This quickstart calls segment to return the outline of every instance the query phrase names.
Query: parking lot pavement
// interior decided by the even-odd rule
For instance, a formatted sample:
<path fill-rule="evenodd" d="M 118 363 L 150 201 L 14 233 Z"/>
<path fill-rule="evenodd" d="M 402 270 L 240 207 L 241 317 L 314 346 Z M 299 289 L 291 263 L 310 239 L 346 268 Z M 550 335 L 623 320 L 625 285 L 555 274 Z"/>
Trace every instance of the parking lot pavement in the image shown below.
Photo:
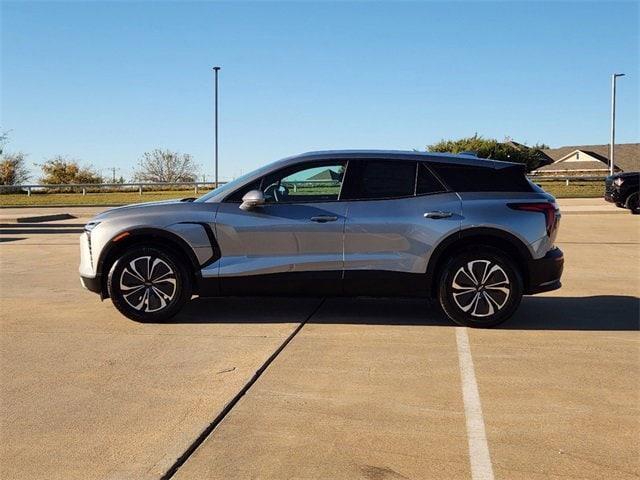
<path fill-rule="evenodd" d="M 562 289 L 545 295 L 526 298 L 515 318 L 500 330 L 473 330 L 469 333 L 496 478 L 533 480 L 553 478 L 630 479 L 640 477 L 640 338 L 637 332 L 640 320 L 639 302 L 640 290 L 640 219 L 630 215 L 593 215 L 588 217 L 567 215 L 563 218 L 558 242 L 566 255 Z"/>
<path fill-rule="evenodd" d="M 421 300 L 328 299 L 200 444 L 197 438 L 292 332 L 319 304 L 314 299 L 197 299 L 170 325 L 140 325 L 122 318 L 108 302 L 78 288 L 76 233 L 0 233 L 0 239 L 23 238 L 0 243 L 1 351 L 0 478 L 160 478 L 184 452 L 186 461 L 172 478 L 350 478 L 543 479 L 552 478 L 621 479 L 640 477 L 640 337 L 638 333 L 640 284 L 640 218 L 629 215 L 564 215 L 558 241 L 566 256 L 562 290 L 525 299 L 515 318 L 496 330 L 470 330 L 452 326 Z M 459 339 L 468 338 L 468 359 Z"/>
<path fill-rule="evenodd" d="M 640 283 L 639 224 L 634 216 L 605 215 L 566 215 L 558 242 L 567 256 L 562 290 L 526 299 L 515 319 L 496 330 L 468 330 L 490 462 L 488 471 L 483 470 L 478 445 L 468 448 L 469 436 L 482 446 L 476 431 L 467 431 L 464 417 L 474 410 L 463 405 L 462 390 L 467 388 L 458 370 L 460 360 L 455 350 L 457 330 L 417 300 L 331 300 L 313 317 L 225 419 L 178 472 L 177 478 L 390 478 L 471 478 L 470 464 L 476 460 L 475 478 L 534 479 L 562 478 L 617 479 L 639 477 L 640 430 L 640 340 L 637 333 Z M 611 264 L 621 261 L 625 268 L 613 268 Z"/>
<path fill-rule="evenodd" d="M 413 300 L 356 299 L 334 299 L 328 301 L 295 338 L 213 434 L 178 472 L 177 479 L 208 478 L 373 478 L 469 478 L 469 467 L 464 417 L 453 328 L 438 315 L 430 311 L 426 302 Z"/>
<path fill-rule="evenodd" d="M 292 300 L 284 305 L 276 300 L 254 300 L 250 303 L 217 301 L 187 311 L 177 323 L 162 325 L 136 324 L 119 315 L 109 302 L 100 303 L 98 297 L 80 288 L 77 271 L 77 234 L 31 235 L 28 240 L 0 243 L 0 282 L 1 308 L 0 369 L 2 382 L 0 408 L 0 479 L 140 479 L 161 477 L 292 331 L 318 304 L 318 299 Z"/>

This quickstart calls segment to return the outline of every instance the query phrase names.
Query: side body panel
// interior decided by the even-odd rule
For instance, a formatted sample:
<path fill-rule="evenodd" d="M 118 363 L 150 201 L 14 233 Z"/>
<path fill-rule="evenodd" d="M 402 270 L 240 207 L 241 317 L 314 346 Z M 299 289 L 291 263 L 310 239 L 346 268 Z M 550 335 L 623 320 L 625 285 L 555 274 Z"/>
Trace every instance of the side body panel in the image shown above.
<path fill-rule="evenodd" d="M 548 201 L 548 195 L 533 192 L 529 193 L 499 192 L 464 192 L 460 194 L 462 201 L 462 217 L 461 230 L 477 228 L 488 228 L 507 232 L 519 239 L 529 249 L 532 259 L 542 258 L 552 248 L 555 238 L 555 233 L 550 239 L 547 235 L 544 215 L 530 212 L 513 210 L 506 205 L 512 202 L 523 202 Z"/>
<path fill-rule="evenodd" d="M 221 294 L 285 292 L 296 283 L 298 291 L 312 290 L 315 276 L 320 290 L 321 282 L 338 291 L 343 264 L 342 253 L 342 242 L 346 210 L 346 204 L 339 202 L 305 204 L 269 204 L 247 211 L 240 210 L 238 203 L 224 203 L 220 205 L 216 221 L 216 235 L 222 254 L 219 261 L 203 269 L 202 273 L 205 278 L 219 276 Z M 320 222 L 314 220 L 320 217 L 329 220 Z"/>
<path fill-rule="evenodd" d="M 194 252 L 201 266 L 211 261 L 216 255 L 215 239 L 209 237 L 213 237 L 212 227 L 210 222 L 202 223 L 185 223 L 171 224 L 165 229 L 177 235 L 185 241 L 191 248 Z"/>
<path fill-rule="evenodd" d="M 461 202 L 456 193 L 442 193 L 401 199 L 353 201 L 348 202 L 348 209 L 344 240 L 344 284 L 346 293 L 375 294 L 394 293 L 398 290 L 419 294 L 426 284 L 421 278 L 425 274 L 431 253 L 441 239 L 459 230 L 461 223 Z M 444 212 L 443 218 L 428 218 L 424 216 L 431 212 Z"/>

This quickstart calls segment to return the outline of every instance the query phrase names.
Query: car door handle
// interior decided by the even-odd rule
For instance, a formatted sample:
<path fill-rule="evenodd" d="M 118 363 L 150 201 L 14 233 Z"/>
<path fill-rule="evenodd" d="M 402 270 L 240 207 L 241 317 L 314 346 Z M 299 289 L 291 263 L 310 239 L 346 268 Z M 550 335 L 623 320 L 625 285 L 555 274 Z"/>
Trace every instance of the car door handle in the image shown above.
<path fill-rule="evenodd" d="M 337 216 L 323 215 L 318 215 L 320 216 L 315 216 L 310 219 L 311 221 L 319 223 L 324 223 L 336 221 L 338 217 Z"/>
<path fill-rule="evenodd" d="M 438 219 L 447 218 L 452 216 L 452 212 L 438 211 L 431 211 L 433 212 L 428 212 L 424 213 L 424 218 L 433 219 Z"/>

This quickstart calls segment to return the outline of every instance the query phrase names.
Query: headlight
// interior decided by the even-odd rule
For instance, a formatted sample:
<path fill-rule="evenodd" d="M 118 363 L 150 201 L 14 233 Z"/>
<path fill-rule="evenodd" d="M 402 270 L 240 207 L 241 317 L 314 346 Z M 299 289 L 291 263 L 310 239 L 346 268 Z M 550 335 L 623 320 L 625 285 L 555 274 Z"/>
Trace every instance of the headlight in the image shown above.
<path fill-rule="evenodd" d="M 102 222 L 97 221 L 94 221 L 87 223 L 84 228 L 85 231 L 87 232 L 91 232 L 95 227 L 101 223 Z"/>
<path fill-rule="evenodd" d="M 624 183 L 624 179 L 622 178 L 616 178 L 613 183 L 617 186 L 619 187 Z"/>

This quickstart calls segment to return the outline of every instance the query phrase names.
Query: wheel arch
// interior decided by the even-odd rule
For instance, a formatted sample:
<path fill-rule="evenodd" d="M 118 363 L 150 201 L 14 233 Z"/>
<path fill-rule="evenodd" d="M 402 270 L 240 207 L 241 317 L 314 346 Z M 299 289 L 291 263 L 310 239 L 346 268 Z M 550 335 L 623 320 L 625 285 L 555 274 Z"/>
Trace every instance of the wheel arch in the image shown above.
<path fill-rule="evenodd" d="M 441 241 L 433 251 L 430 257 L 426 272 L 427 284 L 427 291 L 430 297 L 435 298 L 440 274 L 447 260 L 455 253 L 473 246 L 488 246 L 499 249 L 509 256 L 516 264 L 519 269 L 523 279 L 525 291 L 528 287 L 527 283 L 528 275 L 528 262 L 533 258 L 530 250 L 518 237 L 504 230 L 487 227 L 477 227 L 455 232 Z"/>
<path fill-rule="evenodd" d="M 631 191 L 626 197 L 625 201 L 624 202 L 624 207 L 628 209 L 632 208 L 632 203 L 633 199 L 637 199 L 640 200 L 640 192 L 638 191 Z"/>
<path fill-rule="evenodd" d="M 155 228 L 140 228 L 138 229 L 128 230 L 126 236 L 118 235 L 110 240 L 103 249 L 97 263 L 97 274 L 101 280 L 101 298 L 108 298 L 107 279 L 110 269 L 117 258 L 128 249 L 138 245 L 142 245 L 160 248 L 181 258 L 185 263 L 189 272 L 191 273 L 194 287 L 198 284 L 200 272 L 200 264 L 195 253 L 186 241 L 176 234 L 168 231 Z"/>

